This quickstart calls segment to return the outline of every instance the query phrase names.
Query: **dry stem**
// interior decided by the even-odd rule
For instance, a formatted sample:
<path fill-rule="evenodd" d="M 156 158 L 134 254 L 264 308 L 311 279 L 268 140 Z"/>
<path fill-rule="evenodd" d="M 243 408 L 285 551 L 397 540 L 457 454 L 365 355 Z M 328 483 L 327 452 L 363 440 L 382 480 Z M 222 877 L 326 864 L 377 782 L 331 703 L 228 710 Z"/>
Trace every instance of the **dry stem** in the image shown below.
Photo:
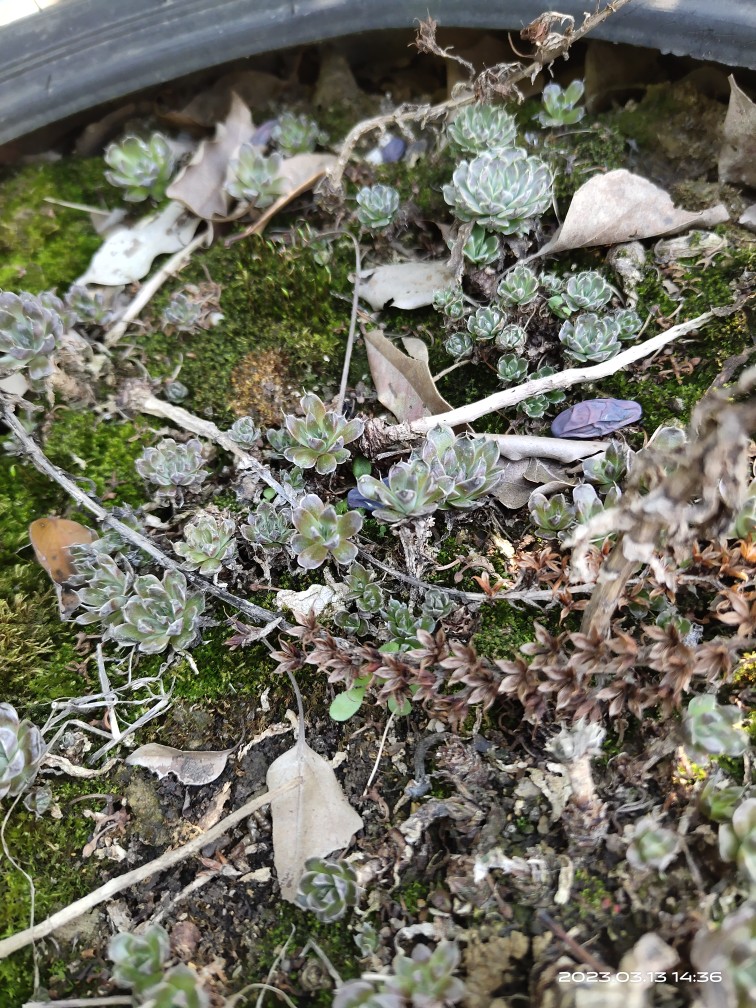
<path fill-rule="evenodd" d="M 421 127 L 475 101 L 478 95 L 473 91 L 467 91 L 462 95 L 453 97 L 435 105 L 411 106 L 402 106 L 393 113 L 380 115 L 357 124 L 347 135 L 343 142 L 337 162 L 326 175 L 326 185 L 331 192 L 340 193 L 342 176 L 355 147 L 362 138 L 373 131 L 385 131 L 388 127 L 411 123 L 419 123 Z M 552 47 L 539 49 L 529 64 L 523 64 L 506 75 L 501 85 L 510 94 L 517 94 L 516 84 L 527 78 L 534 79 L 543 68 L 566 54 L 572 44 L 584 36 L 626 4 L 630 0 L 611 0 L 605 7 L 586 17 L 580 28 L 558 37 L 560 41 Z M 483 72 L 486 77 L 490 79 L 495 68 Z"/>

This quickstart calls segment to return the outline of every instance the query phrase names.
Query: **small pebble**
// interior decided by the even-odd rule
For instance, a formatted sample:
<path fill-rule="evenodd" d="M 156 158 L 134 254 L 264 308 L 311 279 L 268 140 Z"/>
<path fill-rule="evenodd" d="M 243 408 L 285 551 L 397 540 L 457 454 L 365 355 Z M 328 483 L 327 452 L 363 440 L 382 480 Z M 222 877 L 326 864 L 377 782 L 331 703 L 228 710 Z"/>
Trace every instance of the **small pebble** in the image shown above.
<path fill-rule="evenodd" d="M 551 429 L 553 436 L 571 438 L 593 438 L 609 434 L 623 427 L 638 421 L 642 415 L 642 408 L 637 402 L 620 400 L 611 398 L 584 400 L 561 412 L 552 422 Z"/>

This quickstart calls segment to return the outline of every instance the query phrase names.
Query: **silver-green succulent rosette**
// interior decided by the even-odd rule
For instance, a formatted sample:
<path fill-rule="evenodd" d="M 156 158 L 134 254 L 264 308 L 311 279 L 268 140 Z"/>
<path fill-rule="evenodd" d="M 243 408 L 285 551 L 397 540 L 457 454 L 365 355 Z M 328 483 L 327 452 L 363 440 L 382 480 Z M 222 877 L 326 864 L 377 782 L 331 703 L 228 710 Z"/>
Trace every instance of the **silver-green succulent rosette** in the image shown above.
<path fill-rule="evenodd" d="M 261 431 L 255 422 L 254 418 L 250 416 L 243 416 L 236 420 L 228 431 L 228 435 L 235 443 L 244 448 L 252 448 L 261 437 Z"/>
<path fill-rule="evenodd" d="M 470 161 L 462 161 L 454 171 L 452 181 L 443 188 L 444 199 L 451 206 L 456 217 L 462 221 L 471 221 L 492 231 L 510 235 L 524 235 L 531 229 L 534 219 L 547 211 L 552 203 L 552 177 L 550 169 L 542 160 L 517 148 L 506 151 L 482 154 Z"/>
<path fill-rule="evenodd" d="M 313 913 L 320 920 L 326 923 L 330 923 L 343 917 L 349 908 L 357 904 L 358 898 L 357 876 L 352 866 L 347 861 L 314 857 L 307 859 L 304 866 L 305 870 L 298 884 L 296 902 L 299 907 Z"/>
<path fill-rule="evenodd" d="M 285 459 L 302 468 L 314 468 L 319 475 L 329 474 L 349 457 L 349 452 L 344 446 L 362 435 L 365 423 L 357 417 L 350 420 L 333 410 L 328 410 L 316 394 L 308 393 L 299 402 L 305 413 L 304 417 L 288 415 L 284 418 L 285 426 L 293 444 L 283 450 Z"/>
<path fill-rule="evenodd" d="M 497 236 L 488 232 L 482 227 L 475 225 L 472 230 L 463 248 L 464 257 L 476 266 L 483 267 L 489 265 L 497 260 L 499 255 L 499 240 Z"/>
<path fill-rule="evenodd" d="M 537 276 L 527 265 L 519 264 L 509 270 L 498 286 L 497 293 L 499 298 L 507 304 L 519 307 L 524 307 L 531 304 L 536 298 L 538 294 L 539 280 Z"/>
<path fill-rule="evenodd" d="M 429 431 L 420 453 L 421 459 L 428 467 L 436 483 L 445 489 L 444 499 L 440 506 L 446 508 L 451 507 L 468 510 L 479 507 L 483 502 L 482 498 L 492 493 L 499 486 L 503 475 L 498 466 L 500 454 L 498 444 L 494 441 L 481 438 L 457 437 L 449 427 L 439 426 Z"/>
<path fill-rule="evenodd" d="M 430 514 L 443 505 L 451 485 L 448 477 L 437 478 L 427 463 L 419 460 L 410 460 L 392 465 L 385 482 L 366 474 L 357 480 L 357 488 L 364 497 L 379 504 L 372 514 L 379 520 L 393 523 Z"/>
<path fill-rule="evenodd" d="M 140 1002 L 140 1008 L 208 1008 L 210 1003 L 208 994 L 203 990 L 199 977 L 194 971 L 181 963 L 168 969 L 162 979 L 155 987 L 148 989 L 145 993 L 146 1000 Z"/>
<path fill-rule="evenodd" d="M 228 178 L 225 184 L 225 189 L 234 199 L 249 204 L 258 209 L 263 209 L 272 205 L 284 191 L 284 182 L 280 174 L 281 164 L 281 156 L 275 153 L 267 157 L 262 154 L 259 147 L 249 144 L 243 144 L 239 150 L 237 157 L 231 160 L 228 171 Z"/>
<path fill-rule="evenodd" d="M 176 650 L 183 650 L 195 640 L 200 617 L 205 607 L 205 600 L 201 594 L 188 594 L 186 578 L 180 571 L 167 571 L 161 581 L 153 574 L 141 575 L 135 579 L 132 596 L 127 601 L 122 611 L 123 621 L 111 628 L 111 636 L 122 646 L 134 646 L 141 652 L 147 654 L 160 653 L 170 647 Z"/>
<path fill-rule="evenodd" d="M 7 703 L 0 703 L 0 800 L 7 795 L 15 797 L 32 784 L 46 752 L 46 748 L 40 731 L 33 723 L 26 719 L 20 720 L 14 707 Z"/>
<path fill-rule="evenodd" d="M 370 230 L 382 230 L 386 228 L 393 222 L 400 205 L 400 194 L 394 187 L 381 184 L 377 184 L 370 186 L 366 186 L 359 190 L 356 197 L 357 207 L 355 214 L 358 221 L 362 226 Z"/>
<path fill-rule="evenodd" d="M 610 316 L 600 317 L 593 313 L 587 313 L 576 318 L 574 322 L 565 322 L 560 329 L 559 338 L 565 349 L 565 354 L 575 360 L 581 362 L 600 363 L 614 357 L 621 349 L 619 338 L 619 327 Z"/>
<path fill-rule="evenodd" d="M 504 107 L 478 103 L 474 103 L 461 109 L 447 127 L 447 135 L 455 147 L 467 154 L 479 155 L 487 152 L 506 151 L 514 146 L 517 131 L 515 118 Z"/>
<path fill-rule="evenodd" d="M 162 199 L 172 175 L 176 163 L 172 149 L 165 136 L 155 131 L 148 139 L 132 135 L 125 137 L 121 142 L 111 144 L 105 151 L 104 159 L 109 168 L 105 173 L 105 177 L 111 184 L 124 190 L 123 196 L 125 200 L 132 202 L 141 202 L 150 197 L 156 200 Z"/>
<path fill-rule="evenodd" d="M 360 531 L 363 523 L 363 516 L 354 510 L 339 515 L 333 506 L 325 504 L 317 494 L 306 494 L 293 510 L 292 519 L 296 532 L 291 539 L 291 547 L 300 566 L 306 569 L 314 569 L 322 565 L 330 555 L 338 564 L 349 564 L 357 557 L 357 546 L 349 540 Z"/>
<path fill-rule="evenodd" d="M 53 371 L 53 354 L 63 334 L 63 323 L 58 312 L 42 303 L 40 298 L 26 292 L 16 294 L 9 292 L 0 292 L 0 378 L 22 370 L 32 388 L 41 389 Z"/>
<path fill-rule="evenodd" d="M 201 442 L 197 439 L 191 439 L 184 443 L 178 443 L 172 438 L 164 438 L 156 446 L 147 448 L 135 462 L 137 472 L 146 480 L 157 485 L 163 496 L 172 496 L 182 489 L 197 489 L 210 473 L 202 468 L 204 461 Z"/>
<path fill-rule="evenodd" d="M 111 939 L 108 948 L 108 955 L 114 964 L 111 977 L 115 983 L 122 987 L 129 987 L 139 994 L 153 987 L 163 979 L 165 963 L 170 953 L 170 939 L 168 933 L 159 925 L 153 925 L 141 935 L 127 932 L 120 932 Z"/>
<path fill-rule="evenodd" d="M 207 511 L 199 511 L 183 529 L 183 540 L 174 543 L 174 551 L 183 558 L 185 568 L 206 575 L 214 575 L 236 555 L 235 526 L 233 519 L 214 514 Z"/>

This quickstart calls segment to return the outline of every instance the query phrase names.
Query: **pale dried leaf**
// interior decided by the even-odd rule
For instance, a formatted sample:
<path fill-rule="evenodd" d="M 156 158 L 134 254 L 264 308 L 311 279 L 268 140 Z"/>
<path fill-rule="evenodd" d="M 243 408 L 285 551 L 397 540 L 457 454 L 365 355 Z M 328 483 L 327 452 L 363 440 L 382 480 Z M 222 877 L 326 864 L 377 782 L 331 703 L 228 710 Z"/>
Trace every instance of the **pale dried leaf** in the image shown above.
<path fill-rule="evenodd" d="M 281 163 L 279 174 L 284 183 L 284 193 L 301 192 L 303 186 L 309 188 L 331 168 L 337 163 L 337 156 L 327 153 L 303 153 L 284 159 Z"/>
<path fill-rule="evenodd" d="M 321 616 L 324 611 L 340 600 L 343 605 L 343 599 L 335 589 L 325 584 L 313 584 L 303 591 L 281 590 L 276 593 L 276 600 L 278 608 L 286 608 L 296 616 L 306 616 L 312 611 L 317 618 Z"/>
<path fill-rule="evenodd" d="M 752 187 L 756 187 L 756 105 L 738 86 L 731 74 L 729 78 L 731 92 L 724 127 L 723 143 L 719 153 L 718 172 L 720 181 L 740 183 Z"/>
<path fill-rule="evenodd" d="M 172 200 L 159 214 L 153 214 L 141 219 L 132 227 L 121 226 L 115 229 L 96 252 L 85 274 L 77 280 L 77 284 L 97 284 L 105 286 L 119 286 L 135 282 L 147 275 L 155 258 L 160 255 L 176 252 L 186 247 L 193 237 L 200 222 L 197 218 L 187 215 L 183 206 Z"/>
<path fill-rule="evenodd" d="M 298 743 L 273 762 L 267 772 L 267 786 L 270 793 L 298 778 L 298 787 L 271 800 L 274 857 L 282 898 L 294 903 L 298 883 L 303 873 L 306 860 L 312 857 L 324 857 L 338 849 L 345 848 L 363 824 L 361 817 L 349 804 L 329 763 L 310 748 L 301 735 Z"/>
<path fill-rule="evenodd" d="M 400 422 L 409 422 L 425 416 L 431 416 L 448 411 L 451 407 L 438 392 L 429 369 L 427 359 L 427 349 L 421 350 L 416 344 L 423 342 L 412 337 L 404 341 L 412 355 L 408 356 L 378 331 L 374 330 L 365 334 L 369 366 L 378 398 L 382 405 L 393 413 Z"/>
<path fill-rule="evenodd" d="M 747 207 L 738 219 L 738 223 L 752 231 L 756 231 L 756 202 Z"/>
<path fill-rule="evenodd" d="M 659 235 L 672 234 L 694 225 L 711 226 L 728 220 L 727 210 L 721 204 L 699 212 L 690 212 L 676 208 L 667 192 L 641 176 L 621 169 L 594 176 L 578 189 L 574 195 L 563 224 L 551 240 L 531 258 L 553 254 L 566 250 L 599 245 L 612 245 Z"/>
<path fill-rule="evenodd" d="M 218 751 L 185 751 L 157 743 L 149 743 L 138 748 L 126 758 L 125 762 L 130 765 L 142 766 L 154 773 L 161 779 L 169 773 L 174 774 L 181 783 L 195 786 L 207 784 L 218 778 L 225 768 L 228 756 L 234 748 Z"/>
<path fill-rule="evenodd" d="M 371 272 L 363 274 L 368 279 L 360 284 L 360 296 L 375 310 L 380 310 L 389 305 L 401 309 L 409 310 L 431 305 L 435 291 L 448 287 L 454 283 L 454 274 L 449 268 L 447 260 L 427 262 L 409 262 L 379 266 Z"/>
<path fill-rule="evenodd" d="M 209 220 L 224 217 L 228 209 L 230 198 L 223 187 L 230 159 L 236 154 L 240 146 L 250 138 L 254 128 L 250 110 L 237 95 L 233 93 L 229 112 L 224 122 L 217 125 L 215 137 L 200 144 L 191 160 L 176 177 L 167 190 L 167 196 L 179 201 L 197 217 Z"/>

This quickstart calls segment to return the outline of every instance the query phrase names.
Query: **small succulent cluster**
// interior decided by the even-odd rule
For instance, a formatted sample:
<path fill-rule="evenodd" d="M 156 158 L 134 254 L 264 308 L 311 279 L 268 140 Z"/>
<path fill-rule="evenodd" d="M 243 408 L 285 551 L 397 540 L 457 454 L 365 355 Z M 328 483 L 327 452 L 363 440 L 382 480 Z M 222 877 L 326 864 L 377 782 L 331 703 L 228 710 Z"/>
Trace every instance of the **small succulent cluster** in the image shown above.
<path fill-rule="evenodd" d="M 460 952 L 456 942 L 442 941 L 432 950 L 424 944 L 416 945 L 410 957 L 400 953 L 393 959 L 391 972 L 379 980 L 373 978 L 350 981 L 337 989 L 332 1008 L 430 1008 L 434 1006 L 449 1006 L 459 1003 L 466 994 L 465 984 L 454 975 L 460 963 Z"/>
<path fill-rule="evenodd" d="M 291 510 L 288 506 L 278 507 L 273 503 L 268 501 L 263 501 L 258 506 L 255 512 L 250 512 L 247 518 L 247 522 L 241 528 L 241 533 L 244 538 L 253 545 L 262 547 L 267 550 L 276 549 L 285 549 L 294 534 L 291 518 Z"/>
<path fill-rule="evenodd" d="M 347 861 L 311 858 L 305 862 L 305 870 L 298 884 L 296 903 L 303 909 L 313 913 L 320 920 L 326 923 L 331 923 L 343 917 L 348 909 L 356 905 L 358 901 L 357 877 L 353 868 Z"/>
<path fill-rule="evenodd" d="M 494 306 L 485 306 L 477 309 L 467 320 L 467 328 L 474 339 L 484 341 L 493 339 L 506 327 L 507 317 L 503 312 Z"/>
<path fill-rule="evenodd" d="M 344 580 L 345 591 L 344 598 L 346 602 L 355 602 L 359 611 L 367 615 L 377 614 L 382 608 L 384 603 L 383 590 L 378 582 L 374 571 L 357 562 L 350 566 L 349 571 Z"/>
<path fill-rule="evenodd" d="M 495 442 L 476 438 L 458 437 L 448 428 L 440 426 L 430 431 L 421 450 L 412 454 L 410 459 L 394 464 L 383 481 L 367 474 L 359 477 L 357 487 L 362 497 L 374 504 L 374 514 L 378 519 L 392 523 L 429 514 L 440 508 L 472 509 L 483 503 L 483 498 L 491 494 L 499 484 L 502 477 L 497 467 L 499 452 Z"/>
<path fill-rule="evenodd" d="M 28 719 L 20 720 L 14 707 L 7 703 L 0 703 L 0 800 L 8 795 L 15 797 L 31 786 L 35 778 L 46 752 L 46 748 L 40 730 Z"/>
<path fill-rule="evenodd" d="M 487 232 L 485 228 L 478 225 L 474 225 L 467 239 L 463 248 L 464 257 L 475 266 L 482 267 L 489 265 L 496 261 L 499 255 L 499 239 L 497 235 Z"/>
<path fill-rule="evenodd" d="M 78 616 L 76 622 L 85 626 L 100 622 L 104 639 L 111 637 L 111 630 L 122 618 L 123 609 L 132 592 L 135 574 L 131 565 L 124 557 L 117 560 L 106 551 L 88 545 L 71 547 L 69 551 L 76 568 L 76 576 L 71 580 L 78 585 L 77 592 L 79 604 L 84 610 Z"/>
<path fill-rule="evenodd" d="M 549 391 L 539 393 L 528 398 L 518 404 L 518 411 L 533 419 L 542 418 L 553 404 L 557 404 L 565 399 L 565 392 L 558 387 Z M 536 371 L 530 376 L 532 380 L 548 377 L 556 373 L 556 369 L 550 366 L 544 366 Z"/>
<path fill-rule="evenodd" d="M 575 80 L 565 90 L 555 83 L 550 83 L 545 86 L 542 97 L 543 108 L 535 117 L 542 126 L 550 128 L 573 125 L 582 119 L 586 109 L 576 106 L 584 94 L 584 83 L 580 80 Z"/>
<path fill-rule="evenodd" d="M 559 339 L 564 347 L 567 356 L 578 362 L 600 363 L 614 357 L 621 349 L 619 327 L 611 316 L 599 316 L 594 313 L 586 313 L 576 317 L 575 322 L 565 321 L 559 332 Z"/>
<path fill-rule="evenodd" d="M 668 867 L 677 856 L 680 850 L 680 837 L 675 831 L 662 826 L 653 815 L 642 817 L 633 827 L 631 840 L 626 851 L 627 860 L 633 868 L 640 870 L 652 868 L 662 872 Z"/>
<path fill-rule="evenodd" d="M 194 333 L 198 330 L 202 316 L 202 306 L 195 300 L 182 291 L 174 293 L 162 313 L 162 322 L 167 326 L 178 332 Z"/>
<path fill-rule="evenodd" d="M 385 230 L 394 220 L 400 205 L 400 196 L 398 191 L 392 186 L 381 184 L 374 184 L 360 189 L 356 196 L 357 208 L 355 214 L 358 221 L 364 228 L 372 231 Z"/>
<path fill-rule="evenodd" d="M 590 482 L 595 483 L 601 490 L 608 490 L 613 486 L 618 486 L 622 480 L 629 472 L 634 452 L 624 443 L 613 439 L 603 452 L 584 461 L 582 467 L 584 475 Z"/>
<path fill-rule="evenodd" d="M 62 302 L 53 295 L 45 298 L 27 293 L 0 292 L 0 378 L 21 371 L 33 389 L 43 389 L 53 370 L 53 356 L 63 334 L 63 324 L 60 312 L 63 308 Z"/>
<path fill-rule="evenodd" d="M 539 278 L 527 265 L 519 264 L 508 271 L 499 284 L 497 291 L 498 296 L 506 305 L 521 308 L 531 304 L 538 297 Z"/>
<path fill-rule="evenodd" d="M 418 646 L 417 633 L 420 630 L 430 633 L 435 629 L 435 619 L 424 610 L 418 615 L 412 610 L 408 604 L 392 598 L 387 603 L 382 613 L 385 620 L 385 626 L 388 636 L 387 645 L 381 650 L 388 651 L 404 651 Z"/>
<path fill-rule="evenodd" d="M 210 473 L 203 468 L 204 460 L 201 442 L 194 438 L 184 443 L 178 443 L 174 438 L 165 438 L 155 446 L 146 448 L 135 463 L 137 471 L 143 478 L 157 486 L 159 496 L 170 499 L 179 497 L 184 490 L 196 491 Z"/>
<path fill-rule="evenodd" d="M 556 536 L 560 541 L 565 540 L 575 525 L 584 524 L 606 508 L 614 507 L 621 495 L 619 487 L 614 484 L 606 488 L 604 499 L 599 496 L 594 486 L 589 483 L 579 483 L 573 488 L 571 503 L 563 492 L 557 493 L 548 498 L 538 490 L 531 494 L 528 503 L 531 520 L 539 532 L 546 537 Z M 603 535 L 597 542 L 603 541 Z"/>
<path fill-rule="evenodd" d="M 239 201 L 261 210 L 273 204 L 283 191 L 283 181 L 280 174 L 281 164 L 281 156 L 275 153 L 265 157 L 259 147 L 252 144 L 243 144 L 239 150 L 237 157 L 230 161 L 225 188 L 229 195 Z"/>
<path fill-rule="evenodd" d="M 207 576 L 215 574 L 236 556 L 235 524 L 232 518 L 222 516 L 202 509 L 183 528 L 183 540 L 174 543 L 175 552 L 183 559 L 185 568 Z"/>
<path fill-rule="evenodd" d="M 502 355 L 497 362 L 497 372 L 501 380 L 507 385 L 516 385 L 521 383 L 527 375 L 528 369 L 527 361 L 515 354 L 510 353 Z"/>
<path fill-rule="evenodd" d="M 296 114 L 286 110 L 279 117 L 271 132 L 271 138 L 273 142 L 284 157 L 290 157 L 298 154 L 311 152 L 319 144 L 324 142 L 325 138 L 316 122 L 305 114 Z"/>
<path fill-rule="evenodd" d="M 599 271 L 581 271 L 569 277 L 565 283 L 561 278 L 557 278 L 557 289 L 548 300 L 548 305 L 554 314 L 565 318 L 579 311 L 591 311 L 600 309 L 612 299 L 612 289 Z M 553 280 L 550 286 L 554 291 Z"/>
<path fill-rule="evenodd" d="M 349 457 L 349 453 L 344 446 L 360 437 L 364 429 L 364 422 L 358 418 L 350 420 L 333 410 L 327 410 L 323 402 L 313 393 L 307 393 L 300 401 L 300 406 L 304 411 L 304 417 L 285 415 L 284 422 L 291 444 L 283 449 L 283 455 L 289 461 L 303 469 L 312 468 L 320 475 L 332 473 L 338 465 Z"/>
<path fill-rule="evenodd" d="M 121 646 L 135 646 L 139 652 L 146 654 L 160 653 L 170 647 L 176 650 L 181 650 L 189 646 L 196 638 L 200 617 L 205 607 L 205 599 L 201 593 L 192 594 L 188 592 L 186 579 L 180 571 L 167 571 L 161 580 L 151 573 L 135 577 L 131 593 L 120 614 L 120 618 L 109 626 L 110 636 Z"/>
<path fill-rule="evenodd" d="M 451 321 L 456 321 L 462 319 L 465 314 L 465 306 L 463 294 L 461 288 L 457 287 L 440 289 L 433 294 L 433 306 L 435 310 L 442 312 L 445 317 Z"/>
<path fill-rule="evenodd" d="M 524 235 L 532 228 L 534 220 L 550 208 L 552 197 L 552 175 L 546 163 L 518 148 L 483 153 L 468 161 L 462 160 L 453 173 L 452 182 L 443 187 L 444 200 L 451 206 L 456 217 L 462 221 L 470 221 L 492 231 L 507 235 Z"/>
<path fill-rule="evenodd" d="M 741 756 L 748 750 L 750 742 L 747 732 L 742 728 L 743 712 L 735 706 L 719 705 L 714 694 L 702 694 L 691 699 L 683 718 L 683 728 L 686 739 L 694 753 L 701 755 L 716 756 Z"/>
<path fill-rule="evenodd" d="M 228 432 L 229 437 L 242 448 L 252 448 L 261 437 L 261 431 L 255 422 L 254 418 L 250 416 L 243 416 L 236 420 L 232 425 Z"/>
<path fill-rule="evenodd" d="M 357 556 L 357 547 L 349 540 L 361 530 L 363 517 L 355 510 L 338 515 L 333 505 L 325 504 L 317 494 L 306 494 L 292 511 L 292 521 L 297 533 L 291 537 L 291 548 L 296 556 L 298 564 L 305 569 L 314 569 L 321 566 L 329 556 L 340 564 L 350 564 Z"/>
<path fill-rule="evenodd" d="M 453 120 L 447 125 L 446 132 L 454 147 L 466 154 L 478 155 L 488 152 L 506 151 L 514 147 L 517 131 L 515 118 L 502 106 L 496 106 L 488 104 L 474 103 L 460 109 Z"/>
<path fill-rule="evenodd" d="M 163 133 L 155 132 L 147 139 L 131 134 L 119 142 L 109 145 L 103 157 L 109 167 L 104 176 L 111 184 L 124 190 L 123 197 L 130 202 L 140 202 L 150 198 L 157 201 L 163 197 L 174 170 L 176 161 L 171 147 Z"/>
<path fill-rule="evenodd" d="M 137 1008 L 208 1008 L 209 1000 L 195 972 L 182 964 L 165 969 L 170 950 L 170 940 L 166 931 L 158 925 L 153 925 L 141 935 L 121 932 L 114 936 L 109 945 L 108 954 L 114 965 L 112 973 L 113 981 L 120 986 L 132 989 Z"/>
<path fill-rule="evenodd" d="M 73 317 L 73 323 L 93 327 L 103 327 L 109 324 L 113 317 L 113 313 L 106 305 L 104 292 L 100 290 L 91 290 L 84 285 L 74 284 L 69 288 L 64 297 L 65 306 Z"/>

